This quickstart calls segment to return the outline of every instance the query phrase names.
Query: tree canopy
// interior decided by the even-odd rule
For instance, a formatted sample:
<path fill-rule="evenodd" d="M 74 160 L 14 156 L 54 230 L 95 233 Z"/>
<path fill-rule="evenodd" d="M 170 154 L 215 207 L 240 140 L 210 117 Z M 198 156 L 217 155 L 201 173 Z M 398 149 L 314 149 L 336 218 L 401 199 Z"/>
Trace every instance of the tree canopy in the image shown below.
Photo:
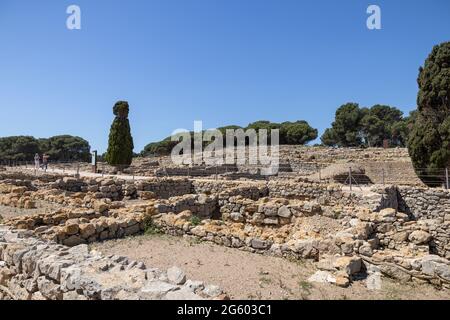
<path fill-rule="evenodd" d="M 362 108 L 356 103 L 347 103 L 338 108 L 335 115 L 335 119 L 330 128 L 326 129 L 321 138 L 322 143 L 329 146 L 350 147 L 359 147 L 363 146 L 372 147 L 383 147 L 384 140 L 388 140 L 391 146 L 404 146 L 406 141 L 406 130 L 407 118 L 403 118 L 403 113 L 397 108 L 384 105 L 375 105 L 370 108 Z"/>
<path fill-rule="evenodd" d="M 450 42 L 445 42 L 434 47 L 423 65 L 419 70 L 418 83 L 419 89 L 417 101 L 418 107 L 416 121 L 414 121 L 408 141 L 409 152 L 413 162 L 416 171 L 423 181 L 429 185 L 439 184 L 441 181 L 437 176 L 442 173 L 442 169 L 450 165 Z"/>
<path fill-rule="evenodd" d="M 82 138 L 68 135 L 61 135 L 48 138 L 37 139 L 31 136 L 16 136 L 0 138 L 0 159 L 8 161 L 33 161 L 35 153 L 49 155 L 51 161 L 89 161 L 90 157 L 90 146 L 88 142 Z"/>
<path fill-rule="evenodd" d="M 294 122 L 275 123 L 265 120 L 262 120 L 251 123 L 247 127 L 243 127 L 232 125 L 221 127 L 217 129 L 223 134 L 223 142 L 225 147 L 226 142 L 226 138 L 225 134 L 227 129 L 242 129 L 245 131 L 249 129 L 254 129 L 257 133 L 262 129 L 266 129 L 268 136 L 267 142 L 270 144 L 271 130 L 278 129 L 280 134 L 279 139 L 279 144 L 304 145 L 317 138 L 318 134 L 317 129 L 312 128 L 306 121 L 302 120 Z M 170 154 L 172 149 L 178 142 L 171 141 L 171 137 L 167 137 L 161 141 L 148 144 L 140 154 L 144 156 L 157 155 L 166 155 Z M 203 142 L 204 147 L 210 142 Z M 193 140 L 193 132 L 190 132 L 192 138 Z"/>

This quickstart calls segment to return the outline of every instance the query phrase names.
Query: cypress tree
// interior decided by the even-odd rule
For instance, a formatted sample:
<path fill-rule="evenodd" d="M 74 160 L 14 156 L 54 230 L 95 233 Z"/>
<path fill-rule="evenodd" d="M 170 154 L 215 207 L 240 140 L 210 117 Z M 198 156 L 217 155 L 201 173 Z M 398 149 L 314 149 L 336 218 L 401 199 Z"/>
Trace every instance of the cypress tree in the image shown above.
<path fill-rule="evenodd" d="M 113 106 L 113 111 L 115 118 L 110 129 L 108 148 L 105 158 L 108 164 L 121 168 L 129 166 L 132 161 L 134 145 L 133 143 L 128 116 L 129 112 L 129 104 L 125 101 L 119 101 Z"/>
<path fill-rule="evenodd" d="M 450 42 L 446 42 L 439 45 L 435 46 L 425 62 L 424 66 L 419 69 L 418 83 L 419 87 L 418 98 L 417 102 L 418 106 L 418 110 L 417 117 L 413 124 L 408 140 L 408 146 L 410 155 L 417 173 L 423 182 L 430 186 L 439 185 L 443 182 L 443 168 L 450 166 Z"/>

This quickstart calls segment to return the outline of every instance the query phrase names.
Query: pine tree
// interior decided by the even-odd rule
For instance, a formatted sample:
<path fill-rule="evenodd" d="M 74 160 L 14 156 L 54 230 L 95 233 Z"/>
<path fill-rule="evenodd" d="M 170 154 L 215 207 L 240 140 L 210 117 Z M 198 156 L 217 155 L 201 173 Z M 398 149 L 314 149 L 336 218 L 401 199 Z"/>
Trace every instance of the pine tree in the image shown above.
<path fill-rule="evenodd" d="M 111 126 L 109 137 L 108 148 L 105 158 L 108 164 L 121 168 L 129 166 L 132 161 L 134 145 L 133 143 L 128 116 L 129 112 L 129 106 L 127 101 L 118 101 L 114 106 L 113 111 L 115 118 Z"/>

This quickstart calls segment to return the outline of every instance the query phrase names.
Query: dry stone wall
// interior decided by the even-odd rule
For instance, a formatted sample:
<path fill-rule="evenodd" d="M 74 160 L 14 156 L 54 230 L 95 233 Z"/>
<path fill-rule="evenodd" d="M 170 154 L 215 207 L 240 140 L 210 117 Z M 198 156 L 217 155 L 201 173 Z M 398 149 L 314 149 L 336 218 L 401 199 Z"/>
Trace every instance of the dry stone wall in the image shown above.
<path fill-rule="evenodd" d="M 177 214 L 167 213 L 154 215 L 153 220 L 164 232 L 178 236 L 191 236 L 203 241 L 212 242 L 216 244 L 256 253 L 300 259 L 311 259 L 318 260 L 322 267 L 327 264 L 329 257 L 348 257 L 341 260 L 350 265 L 354 263 L 355 258 L 363 259 L 365 267 L 377 266 L 384 274 L 402 281 L 416 281 L 429 282 L 435 285 L 450 288 L 450 263 L 448 259 L 429 253 L 430 236 L 422 233 L 418 227 L 405 238 L 395 238 L 395 233 L 390 233 L 393 227 L 403 225 L 408 223 L 407 215 L 398 213 L 393 209 L 385 209 L 378 213 L 373 213 L 363 208 L 359 210 L 341 210 L 335 218 L 320 218 L 327 224 L 336 218 L 342 224 L 343 228 L 328 234 L 321 234 L 315 227 L 311 230 L 303 228 L 309 217 L 295 217 L 288 225 L 280 226 L 270 226 L 247 224 L 245 220 L 237 221 L 233 218 L 221 220 L 205 220 L 199 225 L 193 224 L 191 220 L 192 214 L 189 210 Z M 363 272 L 363 268 L 359 267 L 355 272 L 349 272 L 346 276 L 340 274 L 340 279 L 342 286 L 347 286 L 355 273 Z M 316 214 L 315 219 L 319 219 L 320 214 Z"/>
<path fill-rule="evenodd" d="M 87 245 L 81 245 L 71 248 L 36 238 L 27 231 L 16 231 L 0 225 L 0 300 L 6 299 L 23 300 L 149 300 L 184 300 L 219 299 L 224 297 L 220 288 L 197 281 L 187 280 L 184 272 L 176 267 L 171 268 L 166 271 L 154 268 L 147 268 L 142 262 L 132 261 L 125 257 L 119 256 L 104 256 L 96 252 L 90 252 Z"/>
<path fill-rule="evenodd" d="M 100 241 L 138 234 L 144 231 L 146 220 L 146 214 L 154 209 L 154 204 L 135 205 L 128 208 L 121 208 L 123 204 L 114 202 L 110 204 L 102 201 L 95 202 L 94 209 L 75 208 L 75 209 L 64 208 L 51 213 L 44 213 L 21 216 L 10 219 L 4 223 L 15 228 L 33 231 L 37 235 L 44 239 L 49 240 L 69 246 L 73 246 Z"/>
<path fill-rule="evenodd" d="M 195 216 L 206 218 L 210 218 L 214 216 L 218 209 L 218 203 L 217 196 L 210 196 L 203 194 L 199 195 L 187 195 L 176 197 L 169 198 L 168 200 L 161 200 L 157 201 L 156 209 L 161 213 L 179 213 L 183 211 L 190 210 Z"/>

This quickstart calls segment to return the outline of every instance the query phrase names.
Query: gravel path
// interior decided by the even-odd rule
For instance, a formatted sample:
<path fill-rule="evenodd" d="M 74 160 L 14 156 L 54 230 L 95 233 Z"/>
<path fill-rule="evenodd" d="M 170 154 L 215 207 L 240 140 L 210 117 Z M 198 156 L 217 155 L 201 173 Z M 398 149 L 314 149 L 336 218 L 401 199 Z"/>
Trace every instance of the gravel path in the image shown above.
<path fill-rule="evenodd" d="M 396 283 L 389 279 L 383 278 L 382 290 L 376 292 L 367 290 L 364 281 L 355 281 L 350 288 L 340 288 L 333 285 L 310 283 L 307 280 L 316 270 L 312 262 L 289 261 L 285 259 L 249 253 L 239 250 L 206 243 L 200 243 L 187 239 L 162 235 L 154 236 L 140 236 L 94 244 L 92 248 L 106 254 L 115 254 L 122 255 L 145 262 L 147 266 L 156 267 L 165 269 L 175 265 L 183 269 L 187 273 L 188 278 L 216 284 L 225 290 L 232 299 L 450 299 L 450 293 L 447 289 L 440 291 L 429 285 L 407 285 Z"/>

